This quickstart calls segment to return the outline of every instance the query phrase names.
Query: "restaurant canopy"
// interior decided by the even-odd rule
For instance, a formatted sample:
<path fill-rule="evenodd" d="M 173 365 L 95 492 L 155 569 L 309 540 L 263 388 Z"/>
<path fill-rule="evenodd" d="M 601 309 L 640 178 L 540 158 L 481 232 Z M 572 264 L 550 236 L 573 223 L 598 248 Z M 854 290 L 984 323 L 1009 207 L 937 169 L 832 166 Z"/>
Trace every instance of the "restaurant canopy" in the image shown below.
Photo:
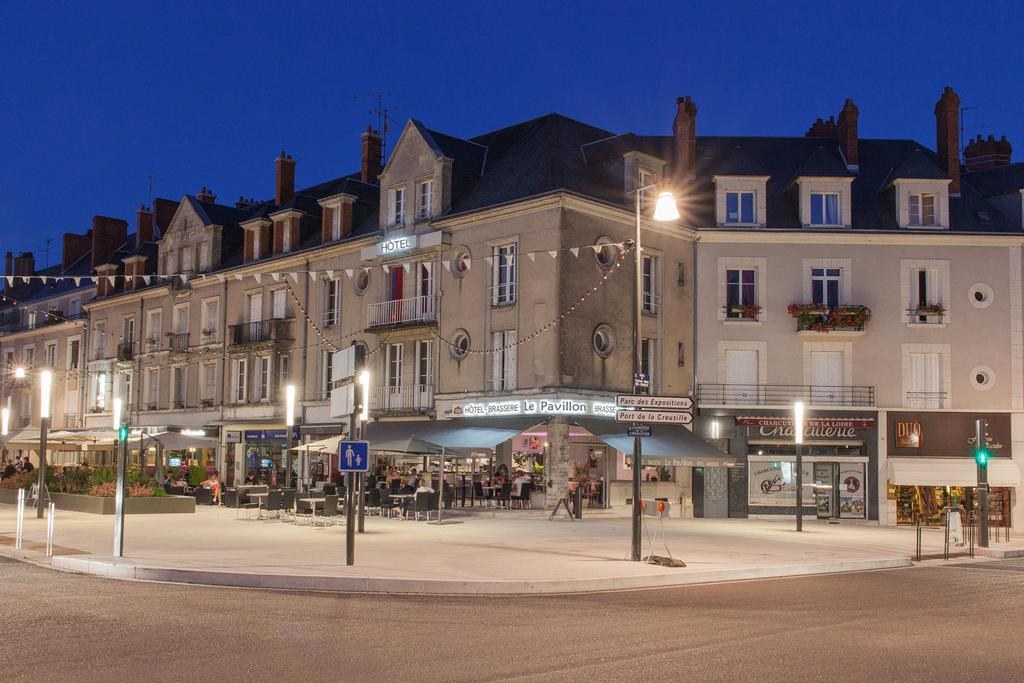
<path fill-rule="evenodd" d="M 337 453 L 338 449 L 338 444 L 343 440 L 344 436 L 338 435 L 319 440 L 293 446 L 290 450 L 297 451 L 326 452 Z"/>
<path fill-rule="evenodd" d="M 371 451 L 397 452 L 421 454 L 432 454 L 444 452 L 449 455 L 468 455 L 474 451 L 489 450 L 523 432 L 543 422 L 543 418 L 527 417 L 523 418 L 502 418 L 483 423 L 474 419 L 428 420 L 385 422 L 373 422 L 366 425 L 366 436 Z"/>
<path fill-rule="evenodd" d="M 641 450 L 643 457 L 686 459 L 694 464 L 725 465 L 734 463 L 736 458 L 709 444 L 685 427 L 671 424 L 652 425 L 652 436 L 642 438 Z M 603 442 L 627 455 L 633 455 L 634 438 L 626 435 L 626 424 L 605 420 L 580 418 L 573 420 L 577 425 L 585 429 Z"/>
<path fill-rule="evenodd" d="M 186 434 L 179 432 L 172 432 L 167 431 L 151 434 L 143 434 L 129 437 L 129 444 L 133 449 L 138 445 L 145 449 L 146 448 L 161 446 L 164 451 L 181 451 L 191 449 L 215 448 L 219 445 L 217 440 L 200 436 Z"/>

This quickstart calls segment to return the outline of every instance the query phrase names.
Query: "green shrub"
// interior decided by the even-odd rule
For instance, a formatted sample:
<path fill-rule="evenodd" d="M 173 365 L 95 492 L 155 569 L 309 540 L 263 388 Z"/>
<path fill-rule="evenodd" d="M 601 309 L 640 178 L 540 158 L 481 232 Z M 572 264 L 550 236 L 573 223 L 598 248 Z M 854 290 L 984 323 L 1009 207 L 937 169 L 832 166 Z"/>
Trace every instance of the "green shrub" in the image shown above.
<path fill-rule="evenodd" d="M 90 488 L 108 483 L 112 483 L 116 482 L 116 473 L 113 467 L 105 466 L 95 466 L 89 474 L 88 487 Z"/>
<path fill-rule="evenodd" d="M 197 464 L 195 464 L 188 467 L 187 480 L 190 486 L 197 487 L 207 478 L 203 467 Z"/>

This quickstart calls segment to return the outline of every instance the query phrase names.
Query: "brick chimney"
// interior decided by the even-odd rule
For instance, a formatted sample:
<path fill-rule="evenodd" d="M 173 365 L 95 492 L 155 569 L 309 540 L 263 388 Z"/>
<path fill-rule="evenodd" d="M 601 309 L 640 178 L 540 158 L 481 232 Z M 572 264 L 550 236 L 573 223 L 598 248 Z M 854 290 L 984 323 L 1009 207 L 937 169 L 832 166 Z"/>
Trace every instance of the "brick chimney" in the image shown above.
<path fill-rule="evenodd" d="M 286 155 L 283 149 L 275 160 L 275 203 L 279 206 L 283 205 L 289 202 L 294 196 L 295 174 L 296 161 L 292 159 L 291 155 Z"/>
<path fill-rule="evenodd" d="M 695 177 L 696 135 L 696 125 L 697 109 L 695 104 L 690 96 L 677 98 L 677 110 L 673 124 L 674 146 L 674 157 L 673 164 L 674 174 L 677 180 L 683 180 Z"/>
<path fill-rule="evenodd" d="M 838 115 L 837 130 L 839 143 L 848 167 L 855 167 L 859 166 L 858 143 L 858 124 L 859 110 L 851 99 L 846 99 L 842 109 Z"/>
<path fill-rule="evenodd" d="M 979 134 L 976 139 L 971 140 L 964 149 L 964 158 L 967 171 L 969 172 L 1010 165 L 1013 147 L 1004 135 L 997 141 L 994 135 L 990 135 L 985 139 Z"/>
<path fill-rule="evenodd" d="M 16 276 L 30 276 L 35 274 L 35 263 L 33 253 L 26 251 L 13 258 L 13 274 Z"/>
<path fill-rule="evenodd" d="M 826 121 L 821 118 L 816 119 L 805 134 L 806 138 L 838 138 L 838 129 L 834 117 L 831 117 Z"/>
<path fill-rule="evenodd" d="M 92 224 L 92 267 L 107 263 L 116 250 L 126 242 L 128 224 L 125 220 L 102 216 L 94 216 Z"/>
<path fill-rule="evenodd" d="M 153 200 L 153 209 L 155 221 L 155 226 L 161 236 L 165 234 L 179 205 L 178 201 L 161 198 L 157 198 Z"/>
<path fill-rule="evenodd" d="M 216 195 L 208 188 L 204 185 L 201 189 L 199 193 L 196 194 L 196 199 L 201 202 L 208 203 L 214 203 L 216 200 Z"/>
<path fill-rule="evenodd" d="M 947 85 L 935 106 L 936 128 L 937 141 L 936 150 L 941 168 L 952 180 L 949 186 L 949 192 L 956 195 L 960 193 L 959 122 L 960 97 Z"/>
<path fill-rule="evenodd" d="M 140 246 L 145 242 L 154 240 L 154 213 L 144 205 L 140 205 L 136 213 L 136 247 Z"/>
<path fill-rule="evenodd" d="M 368 125 L 366 130 L 361 136 L 361 180 L 366 183 L 377 184 L 382 170 L 382 160 L 383 138 Z"/>
<path fill-rule="evenodd" d="M 67 233 L 63 234 L 62 253 L 62 271 L 66 271 L 92 247 L 92 236 L 90 231 L 85 234 Z"/>

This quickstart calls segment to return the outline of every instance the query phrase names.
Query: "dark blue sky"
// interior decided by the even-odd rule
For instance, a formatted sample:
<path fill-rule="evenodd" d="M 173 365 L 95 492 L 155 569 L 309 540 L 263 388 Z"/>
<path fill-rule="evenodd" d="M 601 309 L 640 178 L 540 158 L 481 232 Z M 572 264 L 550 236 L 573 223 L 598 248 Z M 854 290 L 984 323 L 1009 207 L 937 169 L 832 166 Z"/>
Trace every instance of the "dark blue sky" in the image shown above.
<path fill-rule="evenodd" d="M 1021 46 L 1022 8 L 1014 2 L 707 2 L 453 2 L 221 3 L 180 1 L 172 2 L 4 3 L 0 11 L 0 130 L 0 191 L 6 203 L 0 219 L 1 249 L 35 250 L 41 263 L 47 238 L 54 237 L 50 260 L 57 258 L 62 232 L 85 230 L 96 213 L 134 219 L 134 209 L 147 198 L 147 176 L 154 176 L 154 194 L 177 199 L 208 184 L 226 204 L 241 195 L 263 197 L 273 195 L 273 157 L 283 148 L 298 159 L 297 182 L 303 186 L 358 169 L 359 132 L 373 119 L 368 92 L 387 90 L 398 120 L 414 117 L 451 134 L 469 136 L 554 110 L 615 131 L 669 134 L 676 95 L 693 95 L 699 108 L 698 134 L 802 134 L 815 117 L 836 114 L 846 96 L 859 104 L 861 137 L 911 137 L 934 147 L 933 107 L 944 85 L 954 85 L 966 107 L 968 133 L 1006 134 L 1024 159 L 1024 57 Z"/>

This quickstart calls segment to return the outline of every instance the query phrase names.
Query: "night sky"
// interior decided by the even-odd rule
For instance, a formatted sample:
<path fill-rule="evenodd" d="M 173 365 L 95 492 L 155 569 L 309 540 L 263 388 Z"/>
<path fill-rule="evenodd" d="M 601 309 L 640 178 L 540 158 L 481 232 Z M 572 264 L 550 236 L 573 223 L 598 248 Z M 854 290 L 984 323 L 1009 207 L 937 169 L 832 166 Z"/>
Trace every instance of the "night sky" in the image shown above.
<path fill-rule="evenodd" d="M 58 259 L 62 232 L 86 230 L 94 213 L 134 220 L 134 210 L 149 197 L 147 176 L 153 176 L 153 195 L 177 199 L 207 184 L 229 205 L 241 194 L 262 198 L 273 195 L 273 157 L 283 148 L 298 159 L 297 185 L 307 185 L 359 169 L 359 132 L 374 121 L 372 91 L 386 91 L 397 123 L 389 143 L 407 118 L 416 117 L 432 128 L 465 137 L 554 111 L 618 132 L 670 133 L 676 95 L 692 95 L 699 107 L 697 134 L 802 135 L 815 117 L 837 114 L 846 96 L 860 107 L 860 137 L 910 137 L 934 148 L 934 104 L 945 85 L 953 85 L 966 108 L 967 134 L 1005 134 L 1017 147 L 1014 159 L 1024 159 L 1024 103 L 1021 5 L 1013 2 L 679 2 L 441 2 L 225 3 L 180 1 L 165 3 L 4 3 L 0 10 L 1 189 L 5 205 L 0 221 L 3 250 L 35 250 L 40 266 L 50 237 L 50 263 Z"/>

